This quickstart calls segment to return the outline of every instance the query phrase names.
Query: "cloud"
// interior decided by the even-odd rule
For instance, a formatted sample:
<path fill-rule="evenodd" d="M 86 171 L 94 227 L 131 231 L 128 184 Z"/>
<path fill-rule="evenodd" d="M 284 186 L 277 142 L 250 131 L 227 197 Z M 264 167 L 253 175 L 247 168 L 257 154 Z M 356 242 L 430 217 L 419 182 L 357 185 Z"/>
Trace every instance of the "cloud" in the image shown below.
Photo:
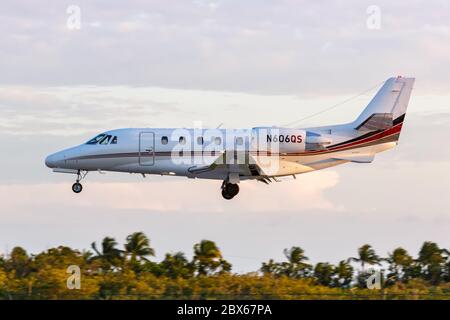
<path fill-rule="evenodd" d="M 73 194 L 68 183 L 24 184 L 16 184 L 0 185 L 0 200 L 3 210 L 13 216 L 18 212 L 27 212 L 31 210 L 45 210 L 51 208 L 72 206 L 80 209 L 89 208 L 124 210 L 145 210 L 151 212 L 177 212 L 196 213 L 203 212 L 231 214 L 243 210 L 247 212 L 303 212 L 314 209 L 335 211 L 341 209 L 336 207 L 322 194 L 326 190 L 332 188 L 338 183 L 339 177 L 337 173 L 332 171 L 326 171 L 299 176 L 297 180 L 285 181 L 268 186 L 252 181 L 241 183 L 241 193 L 232 201 L 225 201 L 220 194 L 220 182 L 216 181 L 182 180 L 178 178 L 169 177 L 156 179 L 148 178 L 149 181 L 132 183 L 128 182 L 117 183 L 111 182 L 106 183 L 86 181 L 84 191 L 78 195 Z"/>
<path fill-rule="evenodd" d="M 401 135 L 398 152 L 392 155 L 394 163 L 399 166 L 408 165 L 413 166 L 420 163 L 429 165 L 450 164 L 450 149 L 443 147 L 443 141 L 448 141 L 450 138 L 450 133 L 447 129 L 450 125 L 450 113 L 446 112 L 427 113 L 426 112 L 407 114 Z M 428 98 L 428 103 L 433 100 Z M 450 110 L 449 104 L 448 110 Z"/>
<path fill-rule="evenodd" d="M 185 113 L 177 107 L 177 102 L 153 93 L 159 90 L 155 88 L 145 89 L 136 89 L 124 87 L 54 87 L 7 86 L 0 88 L 0 131 L 14 135 L 54 134 L 59 135 L 79 135 L 85 132 L 91 133 L 117 127 L 121 127 L 140 121 L 144 124 L 145 119 L 153 119 L 146 123 L 146 127 L 151 122 L 156 123 L 155 118 L 172 114 L 181 114 Z"/>
<path fill-rule="evenodd" d="M 192 127 L 196 121 L 201 121 L 205 127 L 215 127 L 222 122 L 229 127 L 246 127 L 266 125 L 274 125 L 274 121 L 287 122 L 290 114 L 302 115 L 314 112 L 317 108 L 332 104 L 343 99 L 339 96 L 330 98 L 312 98 L 289 95 L 273 95 L 247 94 L 235 92 L 187 90 L 153 87 L 102 86 L 48 87 L 18 86 L 1 86 L 0 91 L 0 132 L 13 135 L 57 135 L 69 136 L 95 133 L 113 128 L 128 127 L 169 127 L 173 126 Z M 354 117 L 343 113 L 331 119 L 334 123 L 343 120 L 348 121 Z M 284 112 L 279 113 L 278 105 L 282 105 Z M 245 114 L 251 114 L 251 123 Z M 360 113 L 361 106 L 357 106 Z"/>
<path fill-rule="evenodd" d="M 161 1 L 101 4 L 88 1 L 79 1 L 81 12 L 81 29 L 71 31 L 66 28 L 66 4 L 43 1 L 41 9 L 29 10 L 27 0 L 3 4 L 0 27 L 3 49 L 0 54 L 1 84 L 58 85 L 129 85 L 268 93 L 307 94 L 333 94 L 350 91 L 361 82 L 374 83 L 396 73 L 412 74 L 424 79 L 427 90 L 444 93 L 450 81 L 448 69 L 450 53 L 449 28 L 450 15 L 449 4 L 441 1 L 393 3 L 389 1 L 379 1 L 382 20 L 381 30 L 368 30 L 366 26 L 367 7 L 373 3 L 356 1 L 312 3 L 300 1 L 261 2 L 257 1 L 174 1 L 170 7 Z"/>

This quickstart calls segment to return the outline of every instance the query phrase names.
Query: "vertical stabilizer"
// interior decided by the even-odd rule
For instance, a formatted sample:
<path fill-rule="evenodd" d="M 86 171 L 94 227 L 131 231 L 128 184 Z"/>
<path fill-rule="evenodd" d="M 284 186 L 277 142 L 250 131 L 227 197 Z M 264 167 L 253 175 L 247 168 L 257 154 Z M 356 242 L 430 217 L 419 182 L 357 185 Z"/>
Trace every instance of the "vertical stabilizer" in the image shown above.
<path fill-rule="evenodd" d="M 403 120 L 409 101 L 415 78 L 393 77 L 387 80 L 368 105 L 355 121 L 352 124 L 355 129 L 363 131 L 385 130 L 400 120 Z"/>

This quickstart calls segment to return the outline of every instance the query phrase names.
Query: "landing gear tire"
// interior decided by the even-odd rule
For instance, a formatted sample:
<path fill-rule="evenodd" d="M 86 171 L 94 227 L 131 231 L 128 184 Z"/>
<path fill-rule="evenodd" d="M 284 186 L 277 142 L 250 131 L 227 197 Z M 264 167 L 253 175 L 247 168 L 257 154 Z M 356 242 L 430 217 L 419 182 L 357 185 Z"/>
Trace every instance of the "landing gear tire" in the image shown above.
<path fill-rule="evenodd" d="M 77 178 L 75 183 L 72 186 L 72 191 L 77 194 L 81 192 L 83 188 L 80 182 L 81 180 L 85 178 L 88 172 L 89 171 L 83 170 L 78 170 L 77 174 Z"/>
<path fill-rule="evenodd" d="M 83 188 L 81 184 L 78 182 L 77 182 L 73 184 L 72 187 L 72 191 L 75 193 L 79 193 L 81 192 Z"/>
<path fill-rule="evenodd" d="M 239 187 L 237 184 L 227 183 L 223 185 L 222 192 L 223 199 L 230 200 L 239 193 Z"/>
<path fill-rule="evenodd" d="M 223 198 L 227 200 L 231 200 L 234 196 L 228 193 L 226 189 L 224 189 L 223 188 L 222 193 Z"/>

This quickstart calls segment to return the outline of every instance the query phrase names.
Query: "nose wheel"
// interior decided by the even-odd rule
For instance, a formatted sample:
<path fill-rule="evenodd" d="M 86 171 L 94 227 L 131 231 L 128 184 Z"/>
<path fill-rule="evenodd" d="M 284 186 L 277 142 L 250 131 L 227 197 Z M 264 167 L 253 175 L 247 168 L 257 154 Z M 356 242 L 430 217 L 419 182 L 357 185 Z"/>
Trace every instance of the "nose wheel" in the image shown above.
<path fill-rule="evenodd" d="M 83 188 L 81 183 L 77 182 L 73 184 L 72 187 L 72 191 L 75 193 L 79 193 L 81 192 Z"/>
<path fill-rule="evenodd" d="M 224 182 L 222 186 L 222 195 L 224 199 L 229 200 L 230 200 L 239 193 L 239 188 L 238 184 L 228 183 Z"/>
<path fill-rule="evenodd" d="M 72 190 L 73 192 L 78 194 L 79 193 L 83 190 L 83 187 L 81 183 L 79 182 L 83 179 L 84 179 L 87 174 L 87 171 L 83 172 L 80 170 L 78 170 L 76 182 L 72 185 Z"/>

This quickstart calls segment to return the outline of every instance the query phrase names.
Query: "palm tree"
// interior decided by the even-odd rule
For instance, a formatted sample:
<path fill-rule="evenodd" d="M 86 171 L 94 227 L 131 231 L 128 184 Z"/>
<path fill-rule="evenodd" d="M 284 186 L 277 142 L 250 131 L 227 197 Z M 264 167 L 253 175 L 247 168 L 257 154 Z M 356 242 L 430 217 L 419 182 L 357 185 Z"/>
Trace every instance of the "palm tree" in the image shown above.
<path fill-rule="evenodd" d="M 375 264 L 380 265 L 381 258 L 377 255 L 376 254 L 373 248 L 368 244 L 365 244 L 359 248 L 358 251 L 358 257 L 352 257 L 347 260 L 349 261 L 353 261 L 361 263 L 361 267 L 363 272 L 365 271 L 365 266 L 366 264 L 373 265 Z"/>
<path fill-rule="evenodd" d="M 353 279 L 353 268 L 347 261 L 341 260 L 335 269 L 335 286 L 340 287 L 346 288 L 349 287 Z"/>
<path fill-rule="evenodd" d="M 179 278 L 191 278 L 193 271 L 193 267 L 186 258 L 183 252 L 178 252 L 174 254 L 167 253 L 164 260 L 160 264 L 161 269 L 164 274 L 169 277 L 174 279 Z"/>
<path fill-rule="evenodd" d="M 217 271 L 220 273 L 227 272 L 231 270 L 231 264 L 224 260 L 221 253 L 219 249 L 213 241 L 206 240 L 202 240 L 201 242 L 194 245 L 194 251 L 193 264 L 198 274 L 199 275 L 203 276 L 211 274 Z"/>
<path fill-rule="evenodd" d="M 327 286 L 331 286 L 333 281 L 333 277 L 335 273 L 335 267 L 332 265 L 328 263 L 317 263 L 314 269 L 314 276 L 317 282 L 322 285 Z"/>
<path fill-rule="evenodd" d="M 306 263 L 309 259 L 305 256 L 303 248 L 293 246 L 291 249 L 284 249 L 284 253 L 288 261 L 288 262 L 282 263 L 282 268 L 284 274 L 290 277 L 298 278 L 302 277 L 307 276 L 312 267 L 310 264 Z"/>
<path fill-rule="evenodd" d="M 101 251 L 98 250 L 95 242 L 92 242 L 91 246 L 97 256 L 92 257 L 91 260 L 95 260 L 99 259 L 104 262 L 103 266 L 107 269 L 112 266 L 118 266 L 120 261 L 122 260 L 122 251 L 116 248 L 117 244 L 116 240 L 110 237 L 106 237 L 102 240 L 101 247 Z"/>
<path fill-rule="evenodd" d="M 443 272 L 443 268 L 445 263 L 445 259 L 444 254 L 448 254 L 448 251 L 445 249 L 441 249 L 436 243 L 427 241 L 423 243 L 422 247 L 421 247 L 417 261 L 422 270 L 423 276 L 426 280 L 428 280 L 433 284 L 438 284 L 442 280 Z"/>
<path fill-rule="evenodd" d="M 304 251 L 302 248 L 293 246 L 291 249 L 284 249 L 284 253 L 289 262 L 293 264 L 299 264 L 303 263 L 309 259 L 305 256 Z"/>
<path fill-rule="evenodd" d="M 146 235 L 142 232 L 136 232 L 126 237 L 125 251 L 125 255 L 130 256 L 131 263 L 134 263 L 139 260 L 140 261 L 144 260 L 148 261 L 147 257 L 155 255 L 154 249 L 150 247 L 150 241 Z"/>
<path fill-rule="evenodd" d="M 6 269 L 9 270 L 13 270 L 15 271 L 15 275 L 20 278 L 25 276 L 31 271 L 30 268 L 30 264 L 31 260 L 26 251 L 26 250 L 21 247 L 14 247 L 11 252 L 9 258 L 6 262 Z"/>
<path fill-rule="evenodd" d="M 404 248 L 398 247 L 393 252 L 388 254 L 388 258 L 384 259 L 389 263 L 389 270 L 392 272 L 388 275 L 388 279 L 394 277 L 399 280 L 405 279 L 406 275 L 405 274 L 411 267 L 413 263 L 413 259 Z"/>
<path fill-rule="evenodd" d="M 280 264 L 273 261 L 275 260 L 271 259 L 266 263 L 262 263 L 260 270 L 263 274 L 263 275 L 267 275 L 274 276 L 278 275 L 280 271 Z"/>

